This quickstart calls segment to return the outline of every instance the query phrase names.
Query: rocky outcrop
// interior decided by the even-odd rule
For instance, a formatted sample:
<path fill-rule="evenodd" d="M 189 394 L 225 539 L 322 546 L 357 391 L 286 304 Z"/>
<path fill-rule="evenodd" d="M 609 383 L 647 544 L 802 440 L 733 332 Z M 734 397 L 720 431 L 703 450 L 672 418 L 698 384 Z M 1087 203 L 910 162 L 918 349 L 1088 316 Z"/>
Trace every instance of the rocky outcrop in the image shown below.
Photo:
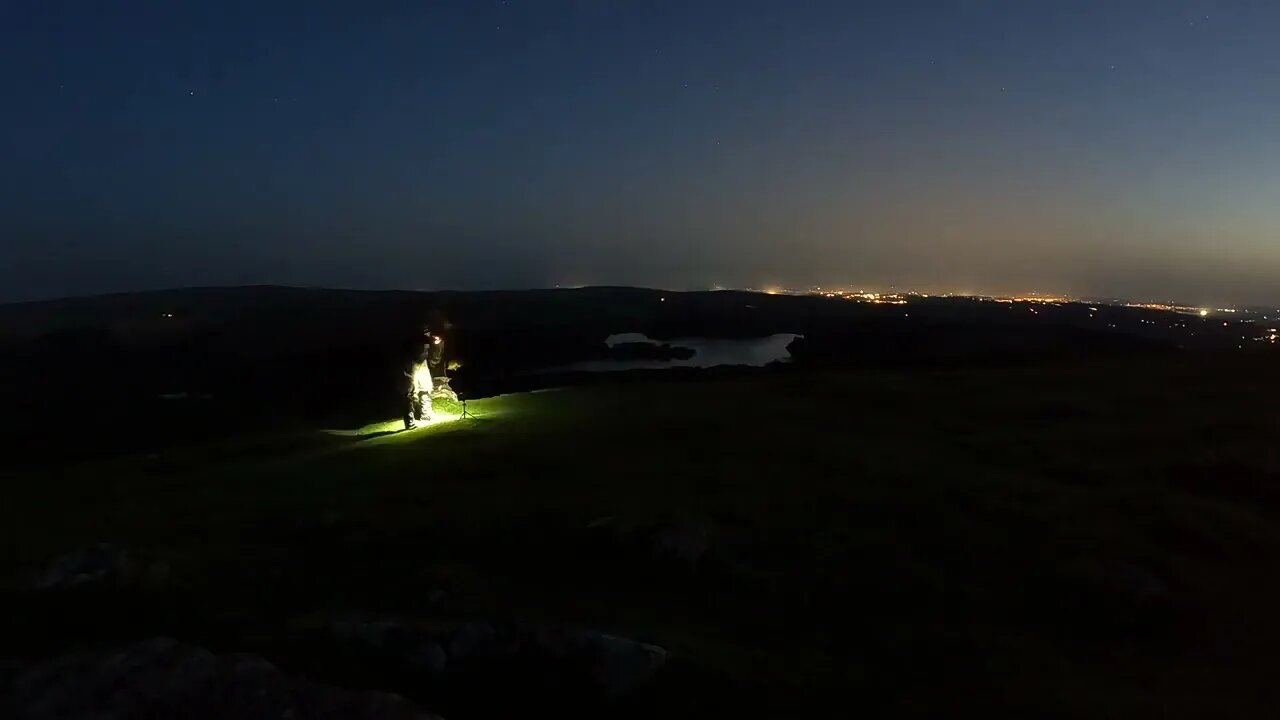
<path fill-rule="evenodd" d="M 461 677 L 487 677 L 500 686 L 502 675 L 515 674 L 524 683 L 579 689 L 609 695 L 627 693 L 649 680 L 667 660 L 667 652 L 661 647 L 587 629 L 550 625 L 500 625 L 474 621 L 443 629 L 421 628 L 395 621 L 351 618 L 334 622 L 332 630 L 339 639 L 381 659 L 438 678 Z"/>
<path fill-rule="evenodd" d="M 434 387 L 430 395 L 433 412 L 448 415 L 461 414 L 461 404 L 458 394 L 451 386 L 451 377 L 437 377 Z"/>
<path fill-rule="evenodd" d="M 251 655 L 216 655 L 205 649 L 166 638 L 153 638 L 116 651 L 76 653 L 45 662 L 18 673 L 12 681 L 10 709 L 18 720 L 151 720 L 157 718 L 264 720 L 432 720 L 434 716 L 420 710 L 398 696 L 384 693 L 345 690 L 286 675 L 262 658 Z"/>
<path fill-rule="evenodd" d="M 682 522 L 642 524 L 624 522 L 612 517 L 604 517 L 591 522 L 587 528 L 592 542 L 597 549 L 611 550 L 621 559 L 638 560 L 661 567 L 690 571 L 696 571 L 703 562 L 711 548 L 711 534 L 705 526 Z"/>
<path fill-rule="evenodd" d="M 451 378 L 447 377 L 438 377 L 434 379 L 434 385 L 431 394 L 432 401 L 445 401 L 455 403 L 459 402 L 459 398 L 456 392 L 451 386 Z"/>
<path fill-rule="evenodd" d="M 97 543 L 75 549 L 51 559 L 45 566 L 25 583 L 26 590 L 56 590 L 92 586 L 125 586 L 143 589 L 160 587 L 168 583 L 170 572 L 169 565 L 162 561 L 141 558 L 121 547 L 106 543 Z"/>

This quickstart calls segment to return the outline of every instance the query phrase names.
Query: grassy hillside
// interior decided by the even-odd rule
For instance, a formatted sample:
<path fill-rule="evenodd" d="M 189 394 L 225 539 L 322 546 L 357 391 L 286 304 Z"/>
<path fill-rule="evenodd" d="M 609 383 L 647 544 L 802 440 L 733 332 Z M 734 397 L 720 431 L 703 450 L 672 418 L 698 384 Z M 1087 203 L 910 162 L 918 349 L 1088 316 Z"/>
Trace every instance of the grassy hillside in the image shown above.
<path fill-rule="evenodd" d="M 694 382 L 620 383 L 491 398 L 471 404 L 480 418 L 390 435 L 394 425 L 238 440 L 75 467 L 46 467 L 8 476 L 0 522 L 8 531 L 2 569 L 17 577 L 66 549 L 104 540 L 167 568 L 162 577 L 122 589 L 57 593 L 7 592 L 19 609 L 4 616 L 16 655 L 35 658 L 67 647 L 165 633 L 222 650 L 250 650 L 329 681 L 397 690 L 452 719 L 573 704 L 565 697 L 424 687 L 411 678 L 374 672 L 326 638 L 327 621 L 355 613 L 437 622 L 466 619 L 568 622 L 661 644 L 673 657 L 653 683 L 606 710 L 615 716 L 700 715 L 727 710 L 794 712 L 833 699 L 840 714 L 934 715 L 968 709 L 1067 717 L 1260 717 L 1280 699 L 1270 676 L 1280 628 L 1273 611 L 1280 601 L 1280 481 L 1278 381 L 1263 369 L 1167 358 L 1158 365 L 1131 363 L 961 372 L 778 374 Z M 689 538 L 689 552 L 656 550 L 651 537 Z M 66 432 L 67 444 L 93 427 Z"/>

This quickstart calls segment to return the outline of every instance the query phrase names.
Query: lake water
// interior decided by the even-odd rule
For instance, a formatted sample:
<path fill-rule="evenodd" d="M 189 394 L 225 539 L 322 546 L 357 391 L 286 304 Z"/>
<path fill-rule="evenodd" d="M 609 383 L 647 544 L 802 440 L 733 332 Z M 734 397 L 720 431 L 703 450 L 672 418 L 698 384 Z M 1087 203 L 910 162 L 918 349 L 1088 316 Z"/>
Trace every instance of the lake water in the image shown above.
<path fill-rule="evenodd" d="M 664 369 L 678 367 L 692 367 L 705 368 L 724 365 L 763 366 L 776 361 L 789 362 L 790 356 L 786 348 L 799 335 L 795 334 L 778 334 L 766 337 L 743 339 L 729 339 L 697 337 L 655 341 L 640 333 L 613 334 L 606 339 L 606 344 L 611 346 L 622 343 L 640 343 L 663 344 L 692 349 L 696 353 L 689 359 L 655 360 L 606 360 L 581 362 L 557 369 L 572 371 L 603 372 L 643 369 Z"/>

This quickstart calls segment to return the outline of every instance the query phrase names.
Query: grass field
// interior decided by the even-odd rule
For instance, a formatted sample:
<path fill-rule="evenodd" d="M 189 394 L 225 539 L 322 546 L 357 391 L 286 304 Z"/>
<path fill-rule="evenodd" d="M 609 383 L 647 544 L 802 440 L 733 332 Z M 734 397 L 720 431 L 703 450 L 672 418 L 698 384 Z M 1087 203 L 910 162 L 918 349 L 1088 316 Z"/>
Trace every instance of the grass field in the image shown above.
<path fill-rule="evenodd" d="M 168 567 L 162 583 L 125 589 L 48 594 L 13 591 L 5 628 L 18 657 L 165 633 L 217 649 L 255 651 L 292 669 L 341 684 L 378 686 L 406 694 L 451 719 L 528 707 L 528 697 L 499 697 L 473 704 L 463 693 L 419 688 L 410 679 L 372 674 L 322 641 L 325 621 L 354 612 L 437 622 L 469 618 L 572 623 L 661 644 L 673 658 L 650 686 L 606 710 L 611 716 L 691 716 L 731 710 L 816 713 L 831 700 L 838 715 L 934 716 L 968 710 L 1041 717 L 1263 717 L 1280 701 L 1272 676 L 1280 635 L 1280 579 L 1274 571 L 1280 558 L 1280 381 L 1264 367 L 1223 361 L 1163 359 L 1082 366 L 901 373 L 773 373 L 695 382 L 631 382 L 498 397 L 471 403 L 478 417 L 396 434 L 398 424 L 237 441 L 71 467 L 55 465 L 8 476 L 0 520 L 8 531 L 3 568 L 16 578 L 55 554 L 88 543 L 108 541 Z M 696 562 L 673 560 L 611 538 L 602 528 L 672 528 L 707 541 Z M 534 698 L 552 708 L 564 698 Z"/>

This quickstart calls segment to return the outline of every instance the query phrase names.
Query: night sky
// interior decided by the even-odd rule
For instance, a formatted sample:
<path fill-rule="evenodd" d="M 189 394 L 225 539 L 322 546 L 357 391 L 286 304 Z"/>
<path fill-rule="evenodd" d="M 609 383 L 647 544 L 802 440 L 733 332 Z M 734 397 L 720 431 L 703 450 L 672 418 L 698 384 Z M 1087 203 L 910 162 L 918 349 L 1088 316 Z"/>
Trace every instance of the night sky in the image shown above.
<path fill-rule="evenodd" d="M 1280 3 L 1270 1 L 1030 0 L 954 2 L 521 0 L 312 2 L 7 0 L 0 5 L 0 301 L 193 285 L 281 284 L 413 289 L 629 284 L 678 288 L 817 284 L 946 291 L 1045 291 L 1204 303 L 1280 301 Z"/>

